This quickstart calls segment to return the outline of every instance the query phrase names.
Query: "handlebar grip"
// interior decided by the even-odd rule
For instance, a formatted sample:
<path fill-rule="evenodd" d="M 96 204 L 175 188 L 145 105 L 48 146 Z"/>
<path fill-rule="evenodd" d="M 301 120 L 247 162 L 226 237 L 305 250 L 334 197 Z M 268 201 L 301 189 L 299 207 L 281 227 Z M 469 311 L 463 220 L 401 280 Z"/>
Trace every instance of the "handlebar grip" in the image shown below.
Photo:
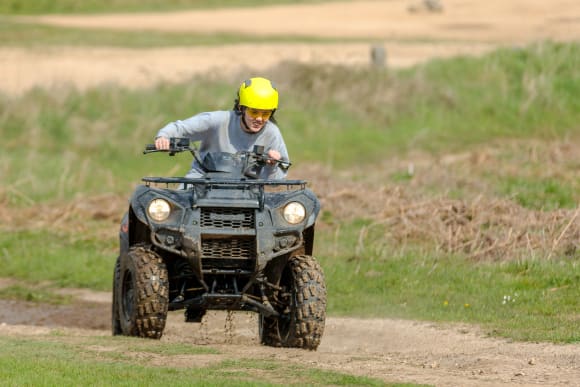
<path fill-rule="evenodd" d="M 156 148 L 155 144 L 147 144 L 145 148 L 146 151 L 152 151 L 156 150 Z"/>

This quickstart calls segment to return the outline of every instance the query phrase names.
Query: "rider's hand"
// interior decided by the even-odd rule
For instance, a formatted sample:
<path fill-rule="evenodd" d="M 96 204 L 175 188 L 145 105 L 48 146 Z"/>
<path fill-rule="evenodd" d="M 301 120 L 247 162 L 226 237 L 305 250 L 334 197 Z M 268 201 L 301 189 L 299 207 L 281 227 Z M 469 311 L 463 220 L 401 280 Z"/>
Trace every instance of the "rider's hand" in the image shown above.
<path fill-rule="evenodd" d="M 168 150 L 170 146 L 170 141 L 168 138 L 164 137 L 159 137 L 155 139 L 155 146 L 157 150 Z"/>
<path fill-rule="evenodd" d="M 269 150 L 267 154 L 270 159 L 271 160 L 267 160 L 267 164 L 273 165 L 277 162 L 274 160 L 280 160 L 281 158 L 281 153 L 276 150 Z"/>

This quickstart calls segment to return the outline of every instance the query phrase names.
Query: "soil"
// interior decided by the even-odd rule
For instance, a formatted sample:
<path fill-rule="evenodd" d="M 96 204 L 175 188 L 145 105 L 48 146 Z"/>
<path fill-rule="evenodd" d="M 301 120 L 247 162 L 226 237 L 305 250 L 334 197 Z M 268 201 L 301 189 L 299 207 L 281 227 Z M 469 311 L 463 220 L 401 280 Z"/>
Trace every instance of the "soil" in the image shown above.
<path fill-rule="evenodd" d="M 81 89 L 111 82 L 134 88 L 147 87 L 162 81 L 178 82 L 197 74 L 227 75 L 244 68 L 258 72 L 290 60 L 312 63 L 337 63 L 356 66 L 369 65 L 371 44 L 383 44 L 387 51 L 387 65 L 395 67 L 408 66 L 435 58 L 463 54 L 478 55 L 499 46 L 517 46 L 543 40 L 578 40 L 580 36 L 580 2 L 573 0 L 490 0 L 482 1 L 446 0 L 441 12 L 430 12 L 421 1 L 392 0 L 266 7 L 261 9 L 88 16 L 46 16 L 26 19 L 53 25 L 98 28 L 176 30 L 207 33 L 233 32 L 251 35 L 314 36 L 335 38 L 337 43 L 279 43 L 226 45 L 218 47 L 180 47 L 145 49 L 98 47 L 0 48 L 0 64 L 3 74 L 0 92 L 19 95 L 33 87 L 58 87 L 67 82 Z M 255 314 L 235 313 L 230 323 L 225 312 L 212 312 L 199 324 L 185 324 L 181 312 L 171 312 L 162 341 L 210 345 L 219 349 L 222 358 L 216 360 L 245 358 L 270 359 L 373 377 L 389 381 L 424 383 L 439 386 L 495 386 L 508 385 L 537 386 L 580 385 L 580 345 L 555 345 L 547 343 L 519 343 L 486 337 L 485 333 L 476 326 L 448 325 L 391 319 L 329 318 L 321 345 L 316 352 L 264 347 L 257 342 L 257 324 Z M 47 335 L 55 328 L 66 335 L 110 335 L 110 294 L 76 289 L 64 289 L 75 300 L 70 305 L 48 305 L 18 301 L 0 300 L 0 336 Z M 184 358 L 181 364 L 172 360 L 171 366 L 194 366 L 202 360 Z M 0 281 L 0 287 L 14 284 L 8 279 Z M 260 22 L 243 23 L 239 20 L 256 20 Z"/>
<path fill-rule="evenodd" d="M 200 324 L 185 323 L 182 312 L 170 312 L 167 325 L 161 342 L 188 343 L 216 348 L 220 354 L 209 359 L 197 357 L 154 359 L 154 365 L 181 367 L 203 366 L 226 359 L 242 359 L 247 358 L 279 361 L 381 379 L 387 382 L 410 382 L 441 386 L 500 386 L 504 385 L 539 386 L 580 385 L 580 345 L 557 345 L 546 343 L 519 343 L 487 337 L 478 327 L 457 324 L 449 325 L 394 319 L 373 319 L 328 317 L 322 342 L 317 351 L 264 347 L 259 344 L 257 316 L 252 313 L 209 312 Z M 58 331 L 60 336 L 110 336 L 110 293 L 65 288 L 62 293 L 75 296 L 71 305 L 46 305 L 28 302 L 0 300 L 0 336 L 43 336 Z"/>

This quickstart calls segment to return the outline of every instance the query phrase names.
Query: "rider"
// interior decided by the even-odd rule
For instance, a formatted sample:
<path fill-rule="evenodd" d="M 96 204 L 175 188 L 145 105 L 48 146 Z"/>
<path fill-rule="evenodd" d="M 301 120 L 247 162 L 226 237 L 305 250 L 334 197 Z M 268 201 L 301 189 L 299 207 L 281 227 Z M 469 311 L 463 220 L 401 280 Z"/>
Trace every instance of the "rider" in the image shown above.
<path fill-rule="evenodd" d="M 235 153 L 241 151 L 252 151 L 255 144 L 263 146 L 268 156 L 274 160 L 289 161 L 286 145 L 274 118 L 274 114 L 278 106 L 278 91 L 270 80 L 260 77 L 255 77 L 246 80 L 240 85 L 233 109 L 229 111 L 223 111 L 203 112 L 184 120 L 179 120 L 168 124 L 159 131 L 155 139 L 156 149 L 169 150 L 170 137 L 185 137 L 201 143 L 199 149 L 202 161 L 207 152 L 218 152 Z M 284 179 L 287 173 L 274 162 L 268 162 L 259 177 L 265 179 Z M 195 160 L 186 177 L 196 178 L 202 176 L 203 170 Z"/>

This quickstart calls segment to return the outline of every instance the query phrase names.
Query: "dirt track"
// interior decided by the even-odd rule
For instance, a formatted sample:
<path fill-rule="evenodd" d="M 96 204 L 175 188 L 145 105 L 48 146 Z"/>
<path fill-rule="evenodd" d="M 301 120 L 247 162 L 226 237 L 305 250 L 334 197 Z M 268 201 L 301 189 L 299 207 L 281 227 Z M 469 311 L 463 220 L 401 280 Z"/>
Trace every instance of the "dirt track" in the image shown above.
<path fill-rule="evenodd" d="M 580 349 L 577 345 L 559 346 L 549 344 L 515 343 L 485 337 L 475 326 L 447 326 L 403 320 L 383 319 L 328 318 L 323 342 L 317 352 L 263 347 L 257 341 L 257 321 L 254 314 L 234 313 L 232 324 L 228 325 L 225 312 L 210 312 L 201 324 L 185 324 L 181 312 L 171 312 L 162 341 L 208 345 L 219 350 L 220 354 L 209 357 L 190 357 L 179 360 L 172 357 L 156 360 L 156 365 L 189 367 L 202 366 L 228 359 L 248 358 L 280 361 L 393 381 L 422 383 L 440 386 L 497 386 L 506 385 L 537 386 L 580 385 Z M 63 335 L 80 336 L 110 335 L 110 294 L 84 291 L 67 291 L 79 300 L 71 306 L 40 306 L 36 304 L 0 300 L 0 335 L 16 336 L 49 335 L 56 329 Z"/>
<path fill-rule="evenodd" d="M 361 1 L 312 5 L 266 7 L 259 9 L 199 11 L 158 14 L 133 14 L 90 16 L 54 16 L 19 18 L 26 21 L 67 27 L 130 30 L 153 30 L 191 32 L 208 34 L 221 33 L 238 33 L 250 35 L 323 37 L 336 39 L 337 43 L 299 44 L 286 43 L 243 44 L 214 47 L 179 47 L 148 49 L 130 49 L 103 47 L 0 48 L 0 66 L 3 75 L 0 90 L 12 94 L 19 94 L 35 86 L 59 86 L 67 82 L 82 89 L 111 81 L 127 87 L 147 87 L 162 81 L 179 82 L 197 74 L 213 73 L 216 77 L 239 72 L 252 74 L 290 60 L 309 63 L 339 63 L 349 65 L 369 65 L 371 44 L 383 44 L 387 51 L 387 64 L 392 67 L 410 66 L 437 57 L 480 54 L 498 46 L 515 46 L 543 40 L 578 40 L 580 36 L 580 2 L 573 0 L 509 0 L 468 1 L 464 0 L 443 0 L 443 12 L 428 12 L 419 0 L 393 0 L 388 1 Z"/>
<path fill-rule="evenodd" d="M 362 1 L 349 4 L 272 7 L 251 12 L 235 10 L 154 15 L 116 15 L 93 17 L 66 16 L 35 19 L 40 22 L 69 26 L 135 29 L 139 28 L 166 29 L 186 28 L 191 31 L 210 33 L 237 31 L 248 34 L 323 36 L 368 39 L 368 43 L 292 44 L 235 45 L 209 48 L 185 47 L 143 50 L 55 47 L 44 49 L 0 48 L 1 91 L 18 94 L 34 86 L 58 86 L 66 82 L 84 88 L 107 82 L 117 82 L 128 87 L 146 87 L 158 81 L 179 81 L 208 71 L 230 73 L 245 67 L 257 72 L 289 59 L 307 62 L 367 65 L 369 60 L 369 43 L 386 42 L 389 66 L 407 66 L 434 58 L 460 54 L 479 54 L 499 45 L 517 45 L 545 39 L 576 40 L 580 39 L 580 1 L 560 1 L 530 0 L 444 1 L 444 13 L 430 13 L 420 8 L 415 13 L 408 10 L 416 2 L 391 0 L 378 2 Z M 256 342 L 257 326 L 253 315 L 236 315 L 233 328 L 225 331 L 225 314 L 212 314 L 202 326 L 184 325 L 180 313 L 172 314 L 163 340 L 213 345 L 221 351 L 214 361 L 230 358 L 249 358 L 274 359 L 395 381 L 426 383 L 439 386 L 558 385 L 580 385 L 580 345 L 524 344 L 486 338 L 477 328 L 461 326 L 438 326 L 419 322 L 395 320 L 365 320 L 350 318 L 329 318 L 321 347 L 315 352 L 262 347 Z M 47 334 L 55 326 L 71 335 L 109 335 L 109 294 L 83 292 L 75 294 L 84 302 L 70 307 L 41 306 L 0 300 L 0 335 L 26 335 Z M 238 23 L 245 18 L 252 18 L 260 23 Z M 196 361 L 191 359 L 183 366 L 194 366 Z"/>

